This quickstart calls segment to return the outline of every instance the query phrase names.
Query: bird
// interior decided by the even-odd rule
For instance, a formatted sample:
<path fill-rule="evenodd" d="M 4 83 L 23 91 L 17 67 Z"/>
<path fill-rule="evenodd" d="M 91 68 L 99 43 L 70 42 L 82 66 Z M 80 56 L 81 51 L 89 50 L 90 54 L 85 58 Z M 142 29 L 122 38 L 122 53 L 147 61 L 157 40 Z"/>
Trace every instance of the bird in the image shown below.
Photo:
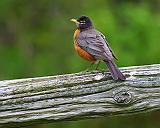
<path fill-rule="evenodd" d="M 108 67 L 109 70 L 113 79 L 115 80 L 119 80 L 124 81 L 126 78 L 118 68 L 114 61 L 114 59 L 118 60 L 117 59 L 107 41 L 104 35 L 99 31 L 95 29 L 91 20 L 88 16 L 83 15 L 78 18 L 69 20 L 75 23 L 77 27 L 74 33 L 73 38 L 74 46 L 75 50 L 78 54 L 78 55 L 86 60 L 87 60 L 94 63 L 98 61 L 104 61 Z"/>

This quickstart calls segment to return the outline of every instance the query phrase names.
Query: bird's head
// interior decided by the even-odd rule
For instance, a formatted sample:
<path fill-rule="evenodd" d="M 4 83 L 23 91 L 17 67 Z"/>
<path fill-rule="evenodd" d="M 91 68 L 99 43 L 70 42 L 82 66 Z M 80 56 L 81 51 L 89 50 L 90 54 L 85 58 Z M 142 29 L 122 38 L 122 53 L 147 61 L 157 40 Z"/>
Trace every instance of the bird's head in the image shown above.
<path fill-rule="evenodd" d="M 71 19 L 71 21 L 76 23 L 77 27 L 81 30 L 84 30 L 89 28 L 93 26 L 92 23 L 92 22 L 89 17 L 85 16 L 81 16 L 77 19 Z"/>

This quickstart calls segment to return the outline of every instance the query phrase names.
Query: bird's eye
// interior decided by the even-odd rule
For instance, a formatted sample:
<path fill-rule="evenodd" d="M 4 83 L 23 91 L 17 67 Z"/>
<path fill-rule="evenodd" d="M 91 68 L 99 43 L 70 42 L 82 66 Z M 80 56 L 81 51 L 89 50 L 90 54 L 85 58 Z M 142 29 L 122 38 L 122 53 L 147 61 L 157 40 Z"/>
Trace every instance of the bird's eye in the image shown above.
<path fill-rule="evenodd" d="M 85 24 L 85 21 L 80 21 L 80 24 Z"/>

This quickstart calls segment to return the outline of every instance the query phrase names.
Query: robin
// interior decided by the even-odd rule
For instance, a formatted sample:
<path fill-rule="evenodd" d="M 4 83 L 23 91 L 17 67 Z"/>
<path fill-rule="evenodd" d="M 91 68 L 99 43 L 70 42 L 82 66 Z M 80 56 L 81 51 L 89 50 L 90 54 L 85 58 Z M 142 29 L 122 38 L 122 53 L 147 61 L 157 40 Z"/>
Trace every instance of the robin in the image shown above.
<path fill-rule="evenodd" d="M 93 26 L 92 22 L 89 17 L 85 16 L 81 16 L 77 19 L 71 19 L 71 21 L 75 22 L 77 26 L 77 29 L 75 30 L 73 39 L 74 41 L 74 47 L 77 53 L 83 58 L 91 62 L 95 62 L 101 60 L 103 60 L 107 65 L 111 74 L 112 78 L 115 80 L 125 80 L 125 77 L 117 67 L 115 63 L 114 64 L 114 59 L 117 59 L 113 53 L 112 50 L 109 45 L 105 38 L 105 36 L 100 32 L 96 30 Z"/>

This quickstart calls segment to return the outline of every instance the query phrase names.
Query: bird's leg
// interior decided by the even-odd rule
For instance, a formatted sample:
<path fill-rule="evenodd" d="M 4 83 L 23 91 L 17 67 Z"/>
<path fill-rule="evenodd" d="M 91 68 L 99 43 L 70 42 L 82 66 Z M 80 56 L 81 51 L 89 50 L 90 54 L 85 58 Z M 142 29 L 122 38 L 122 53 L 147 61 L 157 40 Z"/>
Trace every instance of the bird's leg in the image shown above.
<path fill-rule="evenodd" d="M 88 72 L 92 66 L 93 66 L 94 62 L 91 62 L 90 66 L 84 71 L 87 72 Z"/>
<path fill-rule="evenodd" d="M 83 71 L 81 72 L 88 72 L 89 71 L 91 67 L 95 62 L 91 62 L 90 66 L 86 69 Z"/>
<path fill-rule="evenodd" d="M 98 61 L 91 62 L 90 66 L 86 69 L 83 71 L 81 72 L 88 72 L 94 64 L 96 64 L 96 68 L 95 69 L 97 70 L 99 65 L 101 61 L 100 60 L 96 60 Z"/>
<path fill-rule="evenodd" d="M 96 68 L 94 69 L 98 70 L 98 67 L 101 61 L 99 60 L 98 60 L 94 63 L 96 64 Z"/>
<path fill-rule="evenodd" d="M 91 62 L 90 66 L 88 67 L 91 68 L 95 62 Z"/>
<path fill-rule="evenodd" d="M 90 66 L 84 71 L 88 72 L 94 64 L 96 64 L 96 68 L 95 69 L 97 70 L 99 65 L 101 61 L 100 60 L 96 60 L 98 61 L 91 62 Z"/>

